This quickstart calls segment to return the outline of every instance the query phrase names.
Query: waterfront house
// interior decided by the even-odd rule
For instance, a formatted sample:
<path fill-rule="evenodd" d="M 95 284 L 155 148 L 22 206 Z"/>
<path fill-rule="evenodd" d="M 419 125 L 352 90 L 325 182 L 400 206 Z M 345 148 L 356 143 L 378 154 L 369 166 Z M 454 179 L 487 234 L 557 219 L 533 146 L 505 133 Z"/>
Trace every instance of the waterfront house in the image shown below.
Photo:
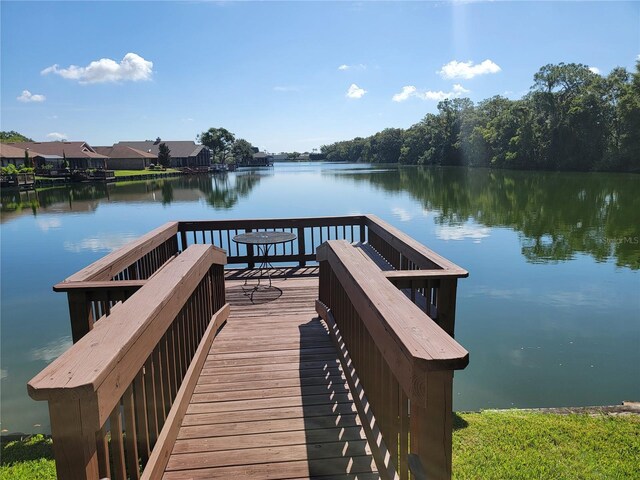
<path fill-rule="evenodd" d="M 11 164 L 15 165 L 16 167 L 20 167 L 24 165 L 25 151 L 26 151 L 32 160 L 38 153 L 34 151 L 23 148 L 21 148 L 8 144 L 0 143 L 0 166 L 5 167 Z"/>
<path fill-rule="evenodd" d="M 102 146 L 94 147 L 95 151 L 108 157 L 107 165 L 110 170 L 143 170 L 151 164 L 157 164 L 158 160 L 157 155 L 131 147 L 118 144 L 111 146 Z"/>
<path fill-rule="evenodd" d="M 44 157 L 53 155 L 64 159 L 68 162 L 71 169 L 85 169 L 106 168 L 107 161 L 108 157 L 98 153 L 87 143 L 82 141 L 67 142 L 69 141 L 56 141 L 54 142 L 22 142 L 10 143 L 6 145 L 32 152 L 36 152 Z"/>
<path fill-rule="evenodd" d="M 270 166 L 273 162 L 273 156 L 265 152 L 259 152 L 253 154 L 252 159 L 249 160 L 248 166 Z"/>
<path fill-rule="evenodd" d="M 170 151 L 170 167 L 198 167 L 205 166 L 207 167 L 211 165 L 211 153 L 209 149 L 203 145 L 199 145 L 192 141 L 165 141 L 158 138 L 156 140 L 136 141 L 121 141 L 114 145 L 114 147 L 119 146 L 129 147 L 152 154 L 157 158 L 159 151 L 159 145 L 163 143 L 169 147 Z"/>

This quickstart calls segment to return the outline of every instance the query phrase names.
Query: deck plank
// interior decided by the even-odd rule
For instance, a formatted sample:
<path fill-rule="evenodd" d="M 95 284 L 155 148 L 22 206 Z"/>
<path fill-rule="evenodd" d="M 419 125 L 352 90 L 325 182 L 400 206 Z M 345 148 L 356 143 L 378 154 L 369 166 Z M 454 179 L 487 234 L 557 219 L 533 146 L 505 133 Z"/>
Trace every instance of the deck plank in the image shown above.
<path fill-rule="evenodd" d="M 275 289 L 255 292 L 253 300 L 244 292 L 257 281 L 253 276 L 237 272 L 227 275 L 227 301 L 232 305 L 228 322 L 215 339 L 207 357 L 182 423 L 164 475 L 166 479 L 206 478 L 305 479 L 318 478 L 375 479 L 379 476 L 334 346 L 324 325 L 317 317 L 314 307 L 318 289 L 317 276 L 273 278 Z M 244 276 L 249 276 L 245 287 Z"/>

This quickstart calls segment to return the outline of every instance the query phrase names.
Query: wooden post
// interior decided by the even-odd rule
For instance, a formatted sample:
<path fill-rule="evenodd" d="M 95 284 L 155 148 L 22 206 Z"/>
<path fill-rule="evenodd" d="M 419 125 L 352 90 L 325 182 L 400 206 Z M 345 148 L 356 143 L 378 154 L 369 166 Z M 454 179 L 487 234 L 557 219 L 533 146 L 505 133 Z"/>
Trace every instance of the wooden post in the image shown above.
<path fill-rule="evenodd" d="M 306 261 L 304 257 L 305 253 L 305 244 L 304 227 L 297 227 L 298 253 L 300 257 L 299 262 L 299 267 L 303 267 L 306 266 Z"/>
<path fill-rule="evenodd" d="M 453 371 L 445 370 L 424 372 L 422 401 L 411 399 L 410 427 L 411 437 L 410 443 L 411 453 L 418 457 L 428 480 L 450 480 L 452 469 L 452 393 Z M 420 384 L 419 380 L 413 384 Z"/>
<path fill-rule="evenodd" d="M 78 341 L 92 329 L 94 321 L 89 301 L 86 292 L 82 291 L 67 291 L 73 344 Z"/>
<path fill-rule="evenodd" d="M 252 245 L 247 244 L 246 246 L 248 261 L 248 268 L 251 269 L 255 268 L 254 253 L 254 246 Z M 249 228 L 245 230 L 248 234 L 254 230 Z"/>
<path fill-rule="evenodd" d="M 95 480 L 99 479 L 98 461 L 96 451 L 96 430 L 92 428 L 92 422 L 82 416 L 86 405 L 87 400 L 82 398 L 71 400 L 63 398 L 49 402 L 49 407 L 52 435 L 54 439 L 53 446 L 56 466 L 57 478 L 61 480 L 76 480 L 80 479 Z"/>
<path fill-rule="evenodd" d="M 180 230 L 181 245 L 183 253 L 186 250 L 187 246 L 187 236 L 186 231 L 182 230 L 181 232 Z"/>
<path fill-rule="evenodd" d="M 455 328 L 456 293 L 457 291 L 457 278 L 441 278 L 439 284 L 437 302 L 437 322 L 453 339 Z"/>

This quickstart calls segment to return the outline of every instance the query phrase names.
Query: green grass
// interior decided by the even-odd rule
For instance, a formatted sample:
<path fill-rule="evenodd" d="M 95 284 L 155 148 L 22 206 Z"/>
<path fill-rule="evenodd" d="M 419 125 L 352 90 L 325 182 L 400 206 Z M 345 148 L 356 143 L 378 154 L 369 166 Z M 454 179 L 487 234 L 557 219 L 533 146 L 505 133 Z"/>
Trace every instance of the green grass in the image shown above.
<path fill-rule="evenodd" d="M 456 419 L 453 440 L 453 470 L 455 479 L 546 479 L 640 479 L 640 416 L 613 416 L 601 415 L 591 416 L 583 414 L 561 415 L 516 411 L 506 412 L 486 411 L 481 413 L 460 414 Z"/>
<path fill-rule="evenodd" d="M 454 422 L 453 447 L 453 465 L 454 479 L 504 480 L 531 479 L 551 480 L 640 479 L 640 416 L 574 415 L 561 415 L 514 411 L 503 412 L 486 411 L 481 413 L 469 413 L 456 415 Z M 0 459 L 0 480 L 55 479 L 55 466 L 52 458 L 51 441 L 38 434 L 25 442 L 3 443 Z"/>
<path fill-rule="evenodd" d="M 137 175 L 151 175 L 161 173 L 178 173 L 179 171 L 175 169 L 168 168 L 164 171 L 160 170 L 115 170 L 115 176 L 117 177 Z"/>
<path fill-rule="evenodd" d="M 36 435 L 25 441 L 2 442 L 0 458 L 0 480 L 25 480 L 29 479 L 38 480 L 47 480 L 56 478 L 55 464 L 53 460 L 52 445 L 51 440 L 46 438 L 42 435 Z"/>

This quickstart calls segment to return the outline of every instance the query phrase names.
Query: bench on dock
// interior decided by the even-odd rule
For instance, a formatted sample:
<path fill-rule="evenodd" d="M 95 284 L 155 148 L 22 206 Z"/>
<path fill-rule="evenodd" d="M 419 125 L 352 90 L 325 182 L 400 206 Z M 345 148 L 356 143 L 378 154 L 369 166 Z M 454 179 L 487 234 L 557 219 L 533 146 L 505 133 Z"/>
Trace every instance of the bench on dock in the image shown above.
<path fill-rule="evenodd" d="M 67 293 L 74 345 L 28 383 L 31 398 L 48 401 L 58 477 L 75 479 L 232 478 L 451 478 L 452 391 L 453 371 L 467 367 L 468 352 L 454 340 L 456 283 L 468 273 L 373 215 L 288 219 L 170 222 L 78 272 L 53 288 Z M 260 254 L 253 247 L 232 243 L 233 235 L 253 231 L 285 231 L 297 234 L 296 240 L 279 246 L 269 260 L 277 266 L 279 275 L 273 275 L 273 286 L 247 296 L 245 284 L 256 278 Z"/>

